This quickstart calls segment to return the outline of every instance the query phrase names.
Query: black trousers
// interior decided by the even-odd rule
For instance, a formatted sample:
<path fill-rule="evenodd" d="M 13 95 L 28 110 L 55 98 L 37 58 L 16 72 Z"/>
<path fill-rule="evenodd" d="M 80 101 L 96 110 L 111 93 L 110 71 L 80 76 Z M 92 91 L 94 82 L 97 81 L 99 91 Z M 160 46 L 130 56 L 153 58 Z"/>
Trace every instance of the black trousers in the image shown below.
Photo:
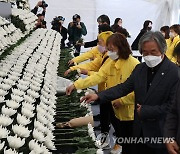
<path fill-rule="evenodd" d="M 101 133 L 109 132 L 109 128 L 110 122 L 113 125 L 117 139 L 118 142 L 118 138 L 132 137 L 133 125 L 133 121 L 120 121 L 120 120 L 116 118 L 111 102 L 107 102 L 105 103 L 100 103 L 100 117 L 101 129 Z M 119 144 L 123 146 L 123 154 L 132 154 L 132 145 L 128 144 L 120 143 L 122 144 Z"/>
<path fill-rule="evenodd" d="M 74 46 L 76 50 L 74 53 L 75 58 L 76 57 L 80 55 L 81 47 L 81 45 L 77 45 L 75 44 Z"/>

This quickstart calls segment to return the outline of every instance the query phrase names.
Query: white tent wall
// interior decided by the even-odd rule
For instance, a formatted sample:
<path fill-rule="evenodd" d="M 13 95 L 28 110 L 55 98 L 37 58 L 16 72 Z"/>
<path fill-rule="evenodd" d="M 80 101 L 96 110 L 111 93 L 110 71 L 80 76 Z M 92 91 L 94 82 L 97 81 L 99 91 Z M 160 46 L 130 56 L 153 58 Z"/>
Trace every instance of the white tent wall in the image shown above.
<path fill-rule="evenodd" d="M 98 16 L 102 14 L 105 14 L 109 16 L 111 20 L 111 24 L 113 24 L 115 18 L 119 17 L 123 19 L 123 27 L 125 27 L 130 33 L 132 38 L 128 39 L 128 40 L 131 44 L 139 32 L 142 27 L 144 21 L 148 19 L 153 21 L 153 29 L 155 30 L 159 30 L 159 27 L 162 26 L 162 20 L 159 20 L 158 17 L 163 19 L 162 12 L 168 10 L 165 10 L 160 6 L 165 5 L 161 3 L 167 1 L 173 1 L 173 3 L 171 3 L 174 7 L 172 8 L 175 8 L 174 2 L 180 1 L 180 0 L 46 0 L 46 1 L 49 5 L 47 9 L 47 11 L 46 20 L 48 24 L 48 28 L 51 28 L 50 23 L 55 16 L 61 15 L 66 18 L 64 25 L 66 27 L 71 20 L 72 22 L 72 16 L 77 13 L 81 16 L 81 19 L 85 24 L 87 28 L 88 32 L 88 34 L 84 37 L 85 41 L 89 41 L 97 38 L 97 23 L 96 21 Z M 39 0 L 29 0 L 32 9 L 35 6 L 38 1 Z M 164 10 L 161 11 L 160 8 Z M 178 16 L 177 13 L 176 16 Z M 179 9 L 179 4 L 178 7 Z"/>

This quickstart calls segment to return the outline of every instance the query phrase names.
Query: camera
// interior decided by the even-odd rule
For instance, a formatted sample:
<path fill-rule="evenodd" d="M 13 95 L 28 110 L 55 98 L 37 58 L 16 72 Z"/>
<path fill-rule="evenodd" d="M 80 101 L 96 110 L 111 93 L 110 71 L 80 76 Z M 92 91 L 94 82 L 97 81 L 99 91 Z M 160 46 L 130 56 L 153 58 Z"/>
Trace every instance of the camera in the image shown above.
<path fill-rule="evenodd" d="M 78 22 L 77 21 L 73 21 L 73 25 L 76 26 L 78 25 Z"/>
<path fill-rule="evenodd" d="M 51 21 L 52 29 L 57 31 L 62 25 L 61 21 L 64 21 L 66 19 L 64 17 L 60 16 L 54 18 L 53 19 L 52 23 Z"/>
<path fill-rule="evenodd" d="M 48 8 L 48 4 L 44 1 L 42 1 L 42 5 L 40 7 L 46 8 L 47 6 Z"/>

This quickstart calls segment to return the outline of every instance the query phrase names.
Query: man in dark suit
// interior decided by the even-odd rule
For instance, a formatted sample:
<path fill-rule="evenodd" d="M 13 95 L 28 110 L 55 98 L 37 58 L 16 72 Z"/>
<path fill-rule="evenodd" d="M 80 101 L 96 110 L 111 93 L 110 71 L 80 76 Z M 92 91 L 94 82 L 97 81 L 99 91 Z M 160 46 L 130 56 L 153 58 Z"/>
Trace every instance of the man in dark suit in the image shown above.
<path fill-rule="evenodd" d="M 165 145 L 162 140 L 163 135 L 163 131 L 166 115 L 172 100 L 175 94 L 175 91 L 178 80 L 178 67 L 173 63 L 168 60 L 164 53 L 166 50 L 166 43 L 164 38 L 160 32 L 151 32 L 151 31 L 144 34 L 141 38 L 139 42 L 139 50 L 143 56 L 145 63 L 138 64 L 129 78 L 125 82 L 107 90 L 97 94 L 88 95 L 83 97 L 82 101 L 86 100 L 87 103 L 89 103 L 96 100 L 100 103 L 106 103 L 114 100 L 121 97 L 125 96 L 134 90 L 135 96 L 135 107 L 134 118 L 133 133 L 133 137 L 141 138 L 145 140 L 139 144 L 135 144 L 135 148 L 134 152 L 138 154 L 166 154 L 167 152 Z M 153 141 L 158 140 L 159 141 Z"/>
<path fill-rule="evenodd" d="M 179 96 L 180 92 L 180 82 L 179 82 L 177 90 L 175 97 L 175 99 L 171 108 L 167 116 L 167 119 L 166 119 L 164 136 L 168 138 L 173 138 L 173 142 L 167 143 L 166 144 L 169 154 L 179 154 L 180 152 L 180 94 Z"/>

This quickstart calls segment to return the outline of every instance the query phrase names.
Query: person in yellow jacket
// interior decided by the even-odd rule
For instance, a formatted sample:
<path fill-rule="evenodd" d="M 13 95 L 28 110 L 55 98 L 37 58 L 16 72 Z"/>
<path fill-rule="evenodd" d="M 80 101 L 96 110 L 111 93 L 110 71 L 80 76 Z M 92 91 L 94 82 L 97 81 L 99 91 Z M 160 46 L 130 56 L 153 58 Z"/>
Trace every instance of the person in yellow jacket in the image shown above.
<path fill-rule="evenodd" d="M 180 35 L 179 37 L 180 33 L 180 25 L 178 24 L 174 24 L 176 25 L 172 25 L 170 28 L 170 37 L 167 44 L 167 48 L 166 55 L 172 62 L 176 63 L 177 61 L 177 57 L 174 53 L 174 51 L 173 53 L 174 49 L 180 41 Z"/>
<path fill-rule="evenodd" d="M 131 74 L 131 73 L 136 66 L 139 62 L 137 59 L 131 56 L 131 51 L 128 43 L 124 36 L 120 34 L 116 33 L 109 37 L 107 41 L 107 46 L 110 51 L 108 51 L 108 55 L 111 60 L 105 65 L 104 66 L 100 68 L 99 72 L 97 72 L 90 76 L 84 79 L 80 79 L 74 82 L 75 83 L 66 89 L 66 94 L 69 96 L 73 89 L 82 89 L 86 88 L 90 86 L 93 86 L 102 82 L 106 82 L 106 88 L 109 88 L 114 86 L 120 83 L 123 83 Z M 111 117 L 111 121 L 115 130 L 117 138 L 118 137 L 126 137 L 131 136 L 132 130 L 132 122 L 134 119 L 134 95 L 132 92 L 131 94 L 116 100 L 112 102 L 112 106 L 110 103 L 102 104 L 104 105 L 109 105 L 105 107 L 110 113 Z M 102 113 L 107 111 L 100 110 L 102 111 L 101 116 L 101 118 L 103 114 L 104 119 L 101 119 L 101 127 L 103 127 L 104 123 L 106 123 L 108 117 Z M 119 144 L 115 144 L 114 149 L 113 147 L 112 151 L 116 151 L 121 148 Z M 110 129 L 106 127 L 106 128 L 101 129 L 101 133 L 106 133 L 106 135 L 109 130 Z M 127 152 L 132 148 L 126 147 L 129 145 L 124 145 L 123 149 Z"/>
<path fill-rule="evenodd" d="M 75 64 L 75 63 L 79 64 L 79 63 L 90 59 L 91 60 L 95 60 L 93 59 L 100 57 L 98 56 L 102 56 L 102 54 L 100 51 L 99 53 L 98 46 L 96 46 L 92 48 L 86 52 L 78 56 L 73 58 L 73 59 L 68 62 L 69 65 Z M 103 32 L 110 31 L 111 31 L 111 27 L 107 24 L 101 24 L 103 25 L 99 25 L 98 28 L 99 34 Z"/>
<path fill-rule="evenodd" d="M 67 63 L 70 65 L 74 63 L 78 63 L 77 64 L 81 62 L 85 61 L 89 59 L 93 60 L 94 59 L 102 56 L 102 54 L 103 53 L 99 52 L 98 47 L 99 46 L 94 47 L 88 51 L 84 53 L 79 56 L 75 57 Z"/>
<path fill-rule="evenodd" d="M 82 64 L 80 64 L 75 66 L 69 67 L 71 68 L 67 70 L 64 74 L 66 76 L 72 71 L 74 71 L 80 69 L 82 74 L 88 75 L 92 75 L 93 73 L 98 71 L 102 65 L 103 65 L 108 62 L 108 58 L 106 49 L 105 44 L 106 46 L 106 41 L 110 35 L 111 36 L 113 33 L 110 31 L 106 31 L 108 32 L 103 32 L 98 35 L 98 49 L 101 54 L 102 55 L 96 58 L 92 61 Z M 100 83 L 98 86 L 98 91 L 100 91 L 104 90 L 104 85 L 105 87 L 104 83 Z"/>

